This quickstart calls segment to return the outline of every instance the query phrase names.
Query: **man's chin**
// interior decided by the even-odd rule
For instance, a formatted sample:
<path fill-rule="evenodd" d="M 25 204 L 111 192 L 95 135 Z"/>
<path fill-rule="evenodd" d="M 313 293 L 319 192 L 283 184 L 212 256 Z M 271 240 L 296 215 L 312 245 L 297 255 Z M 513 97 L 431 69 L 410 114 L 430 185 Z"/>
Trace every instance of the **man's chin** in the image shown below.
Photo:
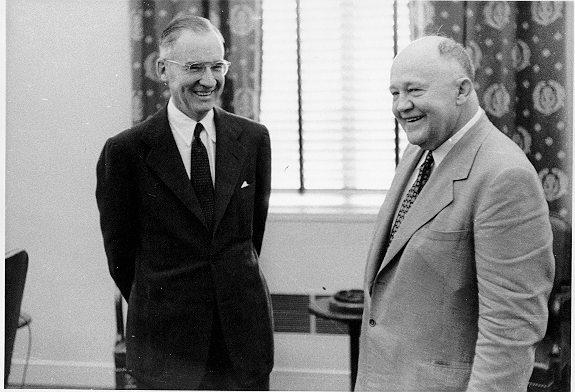
<path fill-rule="evenodd" d="M 426 142 L 425 138 L 422 135 L 420 131 L 406 131 L 407 138 L 409 143 L 411 144 L 420 146 L 422 144 Z"/>
<path fill-rule="evenodd" d="M 193 111 L 206 113 L 213 109 L 215 105 L 215 100 L 203 101 L 194 100 L 196 101 L 194 102 L 190 105 L 193 110 Z"/>

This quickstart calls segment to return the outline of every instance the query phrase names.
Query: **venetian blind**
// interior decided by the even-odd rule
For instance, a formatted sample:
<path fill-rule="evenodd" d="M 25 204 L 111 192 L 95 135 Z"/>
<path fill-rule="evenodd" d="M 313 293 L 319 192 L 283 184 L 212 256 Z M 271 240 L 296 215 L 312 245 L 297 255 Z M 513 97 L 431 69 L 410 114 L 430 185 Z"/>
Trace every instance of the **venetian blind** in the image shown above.
<path fill-rule="evenodd" d="M 270 129 L 273 156 L 272 179 L 273 189 L 339 190 L 380 190 L 389 188 L 395 169 L 396 155 L 395 123 L 391 109 L 391 95 L 388 89 L 390 67 L 394 56 L 394 44 L 400 49 L 409 42 L 409 12 L 406 0 L 392 2 L 377 0 L 263 0 L 263 55 L 261 108 L 260 120 Z M 397 8 L 397 42 L 394 42 L 394 4 Z M 404 134 L 400 131 L 399 154 L 405 146 Z"/>

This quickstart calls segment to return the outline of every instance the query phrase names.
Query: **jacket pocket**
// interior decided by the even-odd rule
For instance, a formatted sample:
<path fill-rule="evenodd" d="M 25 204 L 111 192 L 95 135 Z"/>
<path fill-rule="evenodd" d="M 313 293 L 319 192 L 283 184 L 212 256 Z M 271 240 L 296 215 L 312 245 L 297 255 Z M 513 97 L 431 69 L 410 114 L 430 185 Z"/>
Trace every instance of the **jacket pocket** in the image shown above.
<path fill-rule="evenodd" d="M 460 241 L 464 240 L 468 238 L 470 234 L 469 230 L 440 231 L 430 229 L 424 229 L 423 234 L 422 232 L 422 237 L 432 240 L 437 241 Z"/>
<path fill-rule="evenodd" d="M 425 385 L 419 385 L 423 390 L 430 391 L 465 391 L 467 387 L 471 373 L 471 363 L 434 361 L 435 362 L 423 362 L 417 363 L 415 367 L 414 378 Z"/>
<path fill-rule="evenodd" d="M 417 253 L 440 278 L 447 284 L 451 286 L 458 287 L 469 284 L 469 279 L 475 274 L 474 269 L 474 255 L 471 232 L 466 230 L 454 231 L 437 231 L 423 228 L 416 235 L 417 237 L 412 241 Z"/>
<path fill-rule="evenodd" d="M 239 232 L 239 240 L 246 240 L 251 239 L 252 233 L 253 216 L 254 206 L 255 188 L 256 186 L 255 181 L 248 182 L 244 181 L 247 185 L 236 190 L 235 196 L 236 198 L 236 215 L 238 220 L 237 225 Z"/>

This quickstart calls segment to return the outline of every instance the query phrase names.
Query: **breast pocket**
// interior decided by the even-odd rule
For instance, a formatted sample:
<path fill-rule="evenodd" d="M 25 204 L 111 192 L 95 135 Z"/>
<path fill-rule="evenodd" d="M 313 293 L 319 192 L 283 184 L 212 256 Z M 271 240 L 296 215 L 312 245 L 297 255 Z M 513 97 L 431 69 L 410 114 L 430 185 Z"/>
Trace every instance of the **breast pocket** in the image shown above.
<path fill-rule="evenodd" d="M 239 233 L 242 239 L 246 239 L 251 238 L 252 232 L 252 226 L 254 206 L 255 188 L 255 181 L 249 182 L 245 180 L 237 191 L 236 189 L 236 214 L 238 222 Z"/>
<path fill-rule="evenodd" d="M 469 284 L 474 273 L 474 258 L 472 238 L 472 233 L 468 230 L 440 231 L 434 230 L 427 228 L 422 228 L 417 234 L 417 252 L 428 265 L 431 269 L 441 276 L 445 284 L 456 290 L 461 287 Z"/>

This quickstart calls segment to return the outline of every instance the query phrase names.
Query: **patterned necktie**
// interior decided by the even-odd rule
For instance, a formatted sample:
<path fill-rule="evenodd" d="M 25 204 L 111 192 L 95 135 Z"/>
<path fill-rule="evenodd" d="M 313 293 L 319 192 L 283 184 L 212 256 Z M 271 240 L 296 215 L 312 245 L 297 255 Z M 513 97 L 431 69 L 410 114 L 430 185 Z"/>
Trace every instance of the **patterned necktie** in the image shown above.
<path fill-rule="evenodd" d="M 407 194 L 402 203 L 391 231 L 388 243 L 388 247 L 391 242 L 406 214 L 430 176 L 431 170 L 434 162 L 432 152 L 429 151 L 424 161 L 420 167 L 418 175 L 416 180 L 407 193 Z"/>
<path fill-rule="evenodd" d="M 192 186 L 199 201 L 210 230 L 214 229 L 213 228 L 214 202 L 215 198 L 207 151 L 200 138 L 200 134 L 204 129 L 201 123 L 197 123 L 194 132 L 194 140 L 192 144 L 191 155 L 191 180 Z"/>

